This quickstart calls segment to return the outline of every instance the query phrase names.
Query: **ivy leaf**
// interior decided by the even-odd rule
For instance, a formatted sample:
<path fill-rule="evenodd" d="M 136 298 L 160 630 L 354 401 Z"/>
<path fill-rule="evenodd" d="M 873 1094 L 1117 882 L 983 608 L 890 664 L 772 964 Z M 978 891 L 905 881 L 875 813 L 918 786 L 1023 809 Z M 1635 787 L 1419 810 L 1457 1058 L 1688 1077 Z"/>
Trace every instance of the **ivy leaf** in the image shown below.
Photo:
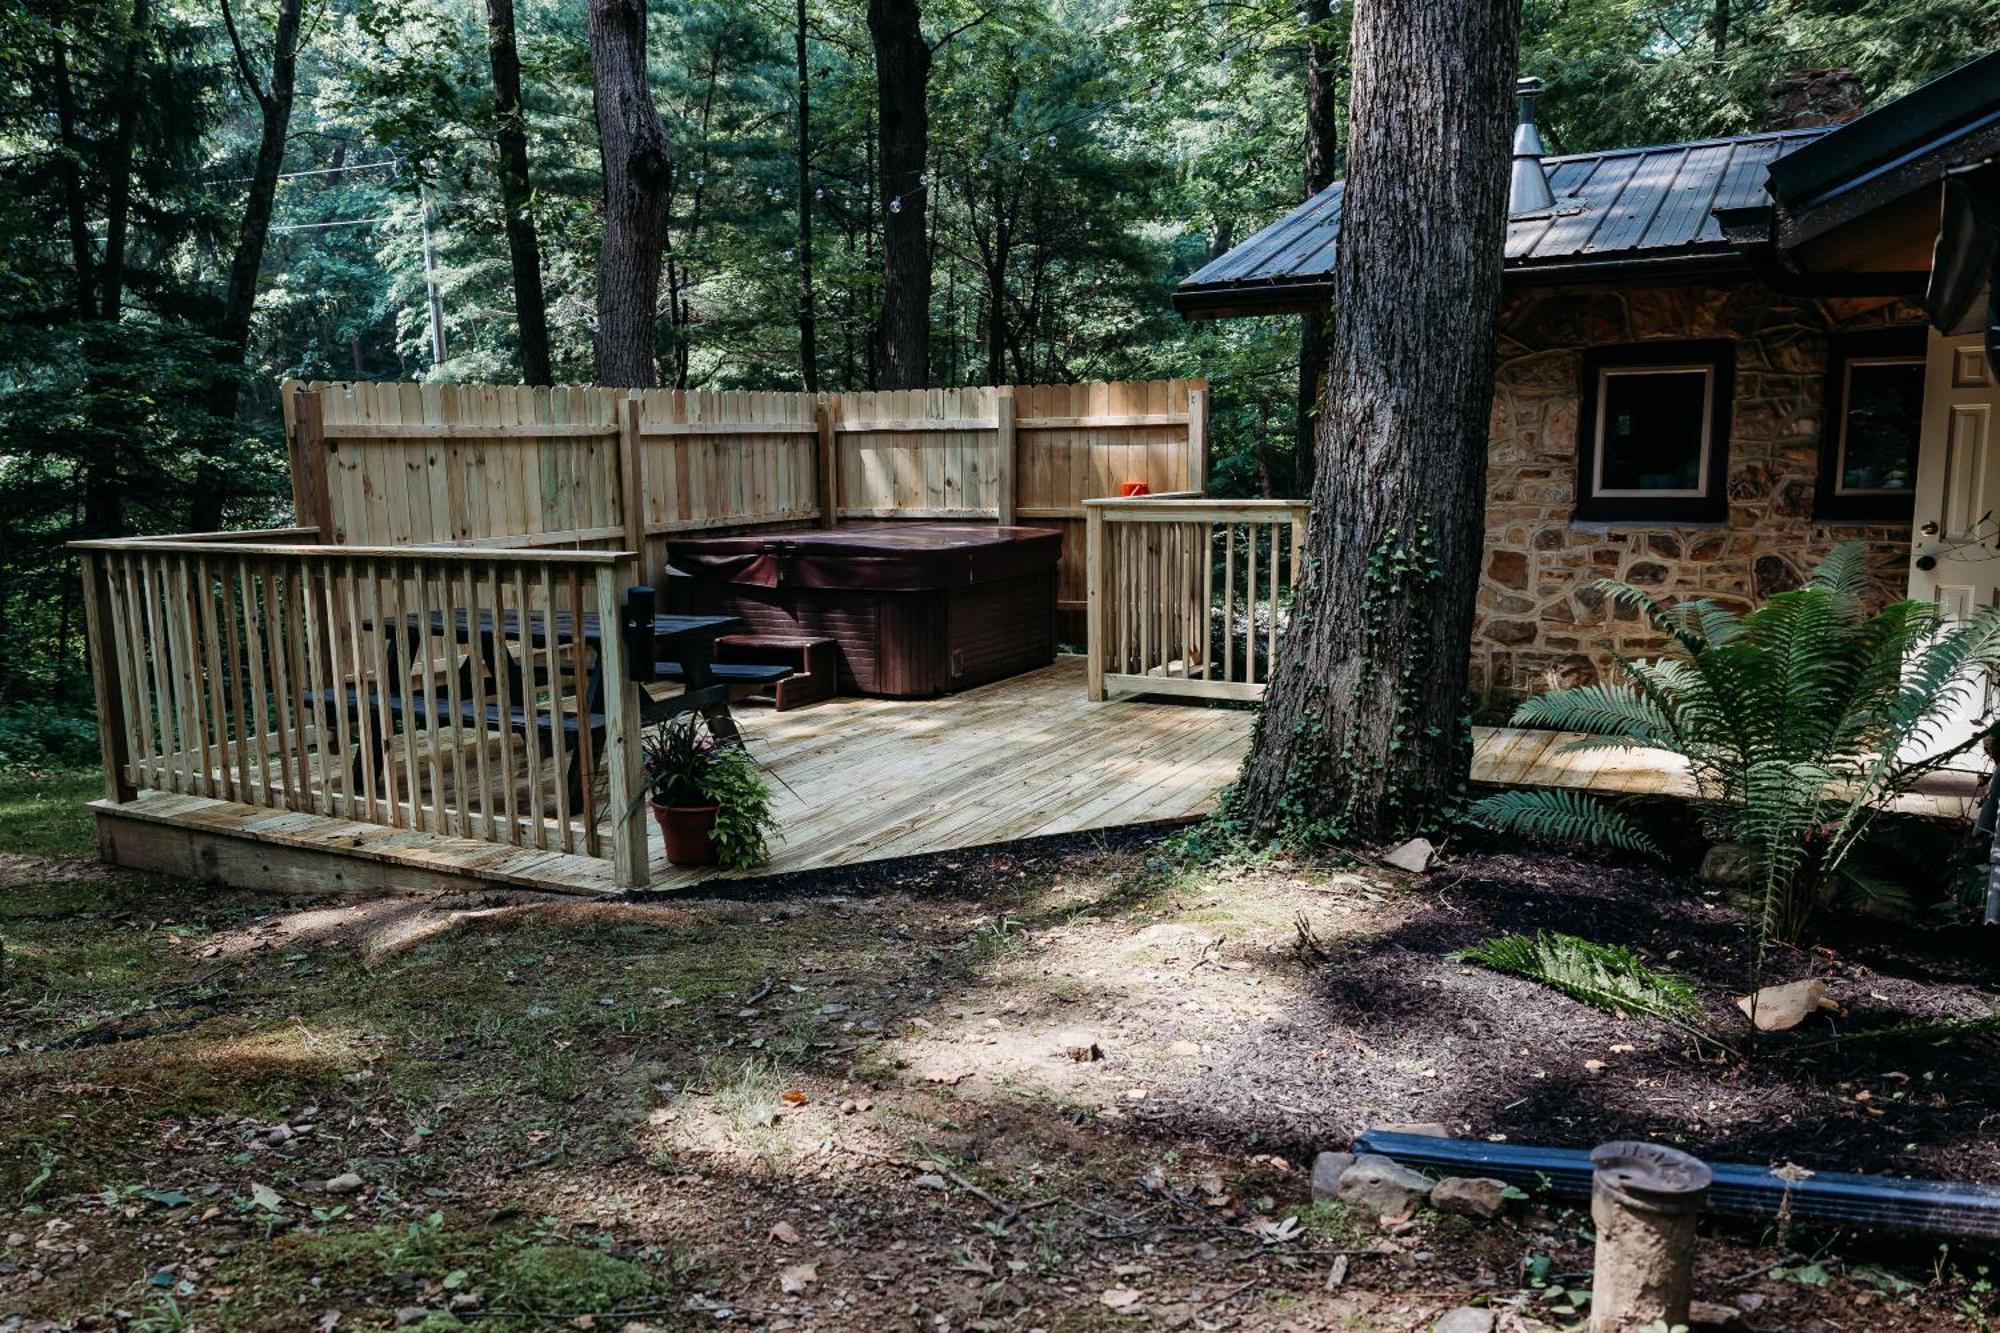
<path fill-rule="evenodd" d="M 276 1191 L 267 1185 L 257 1183 L 252 1186 L 251 1196 L 253 1205 L 273 1213 L 279 1211 L 283 1205 L 283 1201 Z"/>

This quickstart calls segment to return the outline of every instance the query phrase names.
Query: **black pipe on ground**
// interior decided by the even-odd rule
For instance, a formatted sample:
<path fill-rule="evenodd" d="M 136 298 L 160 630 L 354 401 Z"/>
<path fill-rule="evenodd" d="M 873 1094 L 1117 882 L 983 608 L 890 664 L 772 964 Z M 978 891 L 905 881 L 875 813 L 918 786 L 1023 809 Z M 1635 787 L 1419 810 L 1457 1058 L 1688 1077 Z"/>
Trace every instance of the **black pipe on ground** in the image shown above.
<path fill-rule="evenodd" d="M 1714 1176 L 1706 1197 L 1709 1212 L 1770 1219 L 1784 1213 L 1795 1220 L 2000 1242 L 2000 1189 L 1973 1184 L 1892 1178 L 1834 1171 L 1785 1173 L 1747 1164 L 1709 1163 Z M 1454 1175 L 1491 1177 L 1528 1191 L 1582 1199 L 1591 1195 L 1593 1167 L 1588 1151 L 1445 1138 L 1371 1130 L 1356 1139 L 1354 1151 L 1384 1155 L 1407 1167 Z"/>

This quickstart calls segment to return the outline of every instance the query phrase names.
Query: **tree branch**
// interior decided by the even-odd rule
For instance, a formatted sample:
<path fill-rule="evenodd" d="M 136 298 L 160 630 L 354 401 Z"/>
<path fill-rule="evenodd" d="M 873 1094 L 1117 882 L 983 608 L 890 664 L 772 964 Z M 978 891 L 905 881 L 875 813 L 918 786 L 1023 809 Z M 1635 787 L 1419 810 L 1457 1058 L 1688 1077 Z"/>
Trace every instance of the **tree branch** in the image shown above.
<path fill-rule="evenodd" d="M 261 107 L 269 107 L 268 93 L 261 85 L 255 74 L 240 36 L 230 0 L 218 0 L 225 27 L 239 75 L 246 89 Z"/>

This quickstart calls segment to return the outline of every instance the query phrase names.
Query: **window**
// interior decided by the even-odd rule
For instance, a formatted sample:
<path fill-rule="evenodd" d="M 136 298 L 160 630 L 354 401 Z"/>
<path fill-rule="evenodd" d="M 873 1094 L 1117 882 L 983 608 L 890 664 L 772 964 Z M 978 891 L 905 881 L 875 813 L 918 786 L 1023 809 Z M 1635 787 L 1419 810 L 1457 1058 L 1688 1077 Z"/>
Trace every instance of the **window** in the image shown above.
<path fill-rule="evenodd" d="M 1727 440 L 1733 397 L 1734 346 L 1726 342 L 1661 342 L 1591 349 L 1585 356 L 1579 431 L 1578 519 L 1612 521 L 1717 521 L 1726 517 Z"/>
<path fill-rule="evenodd" d="M 1925 378 L 1925 335 L 1921 329 L 1903 329 L 1836 337 L 1830 349 L 1815 516 L 1824 520 L 1894 520 L 1911 518 Z"/>

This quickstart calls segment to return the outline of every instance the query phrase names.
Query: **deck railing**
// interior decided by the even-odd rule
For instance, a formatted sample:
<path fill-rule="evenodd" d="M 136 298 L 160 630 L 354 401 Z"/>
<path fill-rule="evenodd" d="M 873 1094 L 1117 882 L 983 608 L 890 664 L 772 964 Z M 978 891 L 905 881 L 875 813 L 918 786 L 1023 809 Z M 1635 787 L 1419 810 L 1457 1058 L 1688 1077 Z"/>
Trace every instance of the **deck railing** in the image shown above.
<path fill-rule="evenodd" d="M 1261 698 L 1293 588 L 1302 569 L 1306 503 L 1281 500 L 1214 500 L 1179 494 L 1086 501 L 1088 688 L 1093 701 L 1116 691 L 1242 700 Z"/>
<path fill-rule="evenodd" d="M 108 800 L 126 802 L 147 791 L 204 797 L 519 848 L 611 857 L 623 884 L 644 881 L 645 821 L 626 817 L 637 783 L 638 707 L 617 628 L 631 552 L 484 547 L 316 546 L 314 529 L 79 542 Z M 608 629 L 586 644 L 586 616 Z"/>

